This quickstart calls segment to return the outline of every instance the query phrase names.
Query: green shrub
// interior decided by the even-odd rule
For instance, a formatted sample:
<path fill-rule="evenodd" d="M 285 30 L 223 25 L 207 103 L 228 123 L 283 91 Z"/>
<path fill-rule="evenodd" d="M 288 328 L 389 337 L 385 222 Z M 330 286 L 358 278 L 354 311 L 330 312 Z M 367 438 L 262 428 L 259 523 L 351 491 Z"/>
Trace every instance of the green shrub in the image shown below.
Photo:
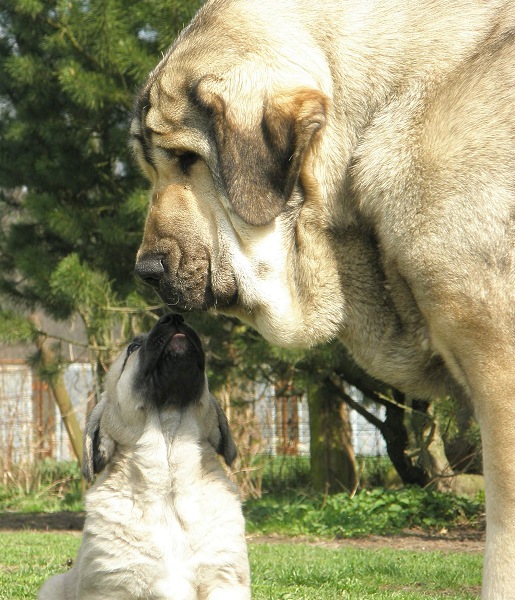
<path fill-rule="evenodd" d="M 404 529 L 415 527 L 430 529 L 456 526 L 465 524 L 476 525 L 480 522 L 484 509 L 484 504 L 481 498 L 471 499 L 467 497 L 421 489 L 417 487 L 408 487 L 398 490 L 387 490 L 380 488 L 362 491 L 351 498 L 348 494 L 339 494 L 327 497 L 317 496 L 264 497 L 258 501 L 248 500 L 245 505 L 248 532 L 279 533 L 286 535 L 307 535 L 338 538 L 362 536 L 373 534 L 384 535 L 398 533 Z"/>
<path fill-rule="evenodd" d="M 32 465 L 30 475 L 30 485 L 0 485 L 0 509 L 4 511 L 31 512 L 54 512 L 62 510 L 80 510 L 82 506 L 82 481 L 79 468 L 76 462 L 66 462 L 47 459 Z M 27 472 L 24 479 L 28 477 Z"/>

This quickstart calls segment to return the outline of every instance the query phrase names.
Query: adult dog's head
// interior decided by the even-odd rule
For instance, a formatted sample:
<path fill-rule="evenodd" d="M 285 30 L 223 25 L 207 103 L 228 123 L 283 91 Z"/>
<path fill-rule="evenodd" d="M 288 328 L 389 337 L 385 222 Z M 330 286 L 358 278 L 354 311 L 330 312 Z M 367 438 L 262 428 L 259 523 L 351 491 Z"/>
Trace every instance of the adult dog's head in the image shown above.
<path fill-rule="evenodd" d="M 325 132 L 329 109 L 327 93 L 332 86 L 328 68 L 307 31 L 290 29 L 277 18 L 271 20 L 257 2 L 244 4 L 209 2 L 150 75 L 137 101 L 131 130 L 135 153 L 152 186 L 152 197 L 135 271 L 138 277 L 153 286 L 173 310 L 182 311 L 211 309 L 249 321 L 269 339 L 285 345 L 309 345 L 335 334 L 342 304 L 335 260 L 329 244 L 322 240 L 328 212 L 320 203 L 320 185 L 332 185 L 315 164 L 322 145 L 329 143 Z M 320 239 L 315 248 L 305 237 L 313 233 Z M 330 170 L 331 156 L 325 160 L 325 173 Z"/>
<path fill-rule="evenodd" d="M 117 448 L 123 452 L 133 452 L 139 443 L 145 444 L 144 434 L 158 422 L 158 429 L 173 429 L 179 426 L 185 412 L 192 412 L 197 426 L 199 443 L 207 440 L 230 466 L 236 455 L 236 448 L 231 437 L 227 420 L 217 401 L 209 392 L 205 370 L 205 356 L 200 339 L 194 330 L 186 324 L 180 315 L 167 314 L 158 321 L 150 333 L 136 337 L 124 350 L 113 364 L 107 376 L 105 390 L 101 400 L 91 413 L 85 429 L 83 470 L 86 479 L 92 480 L 95 474 L 100 472 L 112 458 Z"/>

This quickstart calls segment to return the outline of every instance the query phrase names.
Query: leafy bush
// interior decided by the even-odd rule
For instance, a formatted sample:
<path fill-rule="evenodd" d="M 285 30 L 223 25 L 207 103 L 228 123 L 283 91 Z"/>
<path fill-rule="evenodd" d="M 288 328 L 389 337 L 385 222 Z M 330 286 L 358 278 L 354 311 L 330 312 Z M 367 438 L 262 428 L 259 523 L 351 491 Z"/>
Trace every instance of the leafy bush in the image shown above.
<path fill-rule="evenodd" d="M 477 525 L 481 521 L 484 505 L 482 498 L 472 499 L 467 497 L 421 489 L 417 487 L 407 487 L 400 490 L 387 490 L 380 488 L 363 491 L 351 497 L 345 493 L 327 497 L 290 496 L 289 498 L 265 497 L 258 501 L 248 501 L 245 505 L 248 532 L 273 533 L 281 533 L 285 535 L 308 535 L 340 538 L 362 536 L 373 534 L 383 535 L 398 533 L 404 529 L 415 527 L 431 529 L 462 525 Z"/>
<path fill-rule="evenodd" d="M 26 487 L 13 483 L 0 486 L 0 510 L 6 511 L 29 512 L 54 512 L 62 510 L 80 510 L 82 506 L 82 481 L 77 463 L 51 460 L 47 459 L 31 466 L 30 473 L 30 486 Z"/>
<path fill-rule="evenodd" d="M 259 473 L 262 478 L 261 487 L 264 494 L 268 493 L 279 496 L 293 492 L 299 493 L 299 491 L 308 494 L 311 487 L 310 460 L 309 456 L 273 456 L 261 454 L 257 459 L 259 466 Z M 357 456 L 356 463 L 360 489 L 369 489 L 377 487 L 389 487 L 392 479 L 400 481 L 388 456 L 371 457 L 367 456 Z"/>

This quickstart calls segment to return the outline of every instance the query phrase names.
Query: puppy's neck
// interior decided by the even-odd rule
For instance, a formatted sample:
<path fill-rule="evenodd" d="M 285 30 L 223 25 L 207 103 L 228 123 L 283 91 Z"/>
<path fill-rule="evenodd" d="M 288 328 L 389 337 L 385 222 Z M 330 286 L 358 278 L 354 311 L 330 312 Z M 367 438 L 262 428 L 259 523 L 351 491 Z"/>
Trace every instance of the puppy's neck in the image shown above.
<path fill-rule="evenodd" d="M 168 409 L 150 414 L 145 429 L 138 441 L 133 447 L 119 446 L 104 481 L 111 487 L 118 487 L 122 481 L 125 488 L 129 486 L 133 488 L 133 493 L 142 496 L 153 495 L 158 496 L 177 493 L 177 482 L 180 481 L 180 487 L 184 488 L 191 481 L 198 480 L 202 459 L 201 446 L 203 442 L 202 435 L 197 422 L 189 409 Z"/>

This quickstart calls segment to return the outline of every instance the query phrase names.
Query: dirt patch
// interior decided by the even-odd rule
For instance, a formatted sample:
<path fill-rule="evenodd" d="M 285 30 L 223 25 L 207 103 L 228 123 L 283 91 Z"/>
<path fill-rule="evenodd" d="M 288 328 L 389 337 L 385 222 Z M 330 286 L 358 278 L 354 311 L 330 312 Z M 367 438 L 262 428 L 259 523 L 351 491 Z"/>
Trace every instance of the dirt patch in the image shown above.
<path fill-rule="evenodd" d="M 54 513 L 10 513 L 8 512 L 0 514 L 0 530 L 6 531 L 11 530 L 59 531 L 81 531 L 83 527 L 85 516 L 85 512 L 69 512 L 65 511 Z"/>
<path fill-rule="evenodd" d="M 399 550 L 418 551 L 440 551 L 445 553 L 454 552 L 480 553 L 484 551 L 485 541 L 485 536 L 483 532 L 468 528 L 457 530 L 435 532 L 431 533 L 415 530 L 406 531 L 401 534 L 389 536 L 370 536 L 362 538 L 343 539 L 333 540 L 315 539 L 301 536 L 292 538 L 278 535 L 249 535 L 247 540 L 253 543 L 296 543 L 320 546 L 334 549 L 336 548 L 349 547 L 361 549 L 379 549 L 390 548 Z"/>
<path fill-rule="evenodd" d="M 330 548 L 339 548 L 348 547 L 364 549 L 381 549 L 388 548 L 415 551 L 465 552 L 476 553 L 484 552 L 485 538 L 484 532 L 469 528 L 436 531 L 430 532 L 419 530 L 410 530 L 394 536 L 370 536 L 362 538 L 332 540 L 316 539 L 301 536 L 295 537 L 289 537 L 277 535 L 248 535 L 248 541 L 256 544 L 265 543 L 295 543 L 313 545 Z M 84 512 L 32 513 L 7 513 L 0 514 L 0 531 L 9 531 L 24 530 L 29 531 L 78 532 L 82 530 L 85 516 Z"/>

